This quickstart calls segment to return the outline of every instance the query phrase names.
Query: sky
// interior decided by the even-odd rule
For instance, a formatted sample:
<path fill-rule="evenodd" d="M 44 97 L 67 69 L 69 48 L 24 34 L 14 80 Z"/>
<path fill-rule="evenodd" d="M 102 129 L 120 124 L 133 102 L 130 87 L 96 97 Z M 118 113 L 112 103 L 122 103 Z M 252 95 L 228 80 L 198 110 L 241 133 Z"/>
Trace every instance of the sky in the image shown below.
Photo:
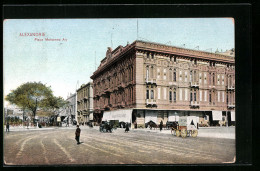
<path fill-rule="evenodd" d="M 147 41 L 155 42 L 169 45 L 183 47 L 191 49 L 196 49 L 203 50 L 215 53 L 216 49 L 224 51 L 235 47 L 234 44 L 235 40 L 234 35 L 234 20 L 231 18 L 154 18 L 147 19 L 139 18 L 137 19 L 16 19 L 4 20 L 3 27 L 3 79 L 4 97 L 23 83 L 30 82 L 41 82 L 51 87 L 55 96 L 60 96 L 66 99 L 69 93 L 74 93 L 78 87 L 91 81 L 90 77 L 99 65 L 101 60 L 105 57 L 107 48 L 111 46 L 113 50 L 120 45 L 125 46 L 127 42 L 132 43 L 137 39 Z M 20 36 L 21 33 L 44 33 L 46 36 Z M 45 41 L 45 38 L 54 39 L 59 39 L 62 41 Z M 38 42 L 35 38 L 44 39 Z M 8 103 L 5 100 L 5 107 Z"/>

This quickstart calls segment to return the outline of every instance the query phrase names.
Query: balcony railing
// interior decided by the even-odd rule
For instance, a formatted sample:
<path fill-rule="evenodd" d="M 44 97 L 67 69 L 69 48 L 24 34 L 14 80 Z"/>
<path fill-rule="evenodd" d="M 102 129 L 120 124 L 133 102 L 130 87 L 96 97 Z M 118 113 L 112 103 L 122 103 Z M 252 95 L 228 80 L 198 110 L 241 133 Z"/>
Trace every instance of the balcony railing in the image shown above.
<path fill-rule="evenodd" d="M 146 105 L 155 105 L 156 104 L 156 100 L 154 99 L 146 99 Z"/>
<path fill-rule="evenodd" d="M 235 90 L 235 86 L 231 85 L 227 85 L 229 86 L 226 86 L 227 90 L 231 91 Z"/>
<path fill-rule="evenodd" d="M 233 104 L 229 103 L 228 106 L 228 108 L 235 108 L 235 104 Z"/>
<path fill-rule="evenodd" d="M 199 82 L 190 82 L 190 86 L 195 88 L 199 88 Z"/>
<path fill-rule="evenodd" d="M 190 101 L 190 106 L 195 108 L 200 106 L 200 103 L 197 101 Z"/>
<path fill-rule="evenodd" d="M 156 84 L 156 79 L 148 78 L 146 78 L 145 81 L 146 84 Z"/>

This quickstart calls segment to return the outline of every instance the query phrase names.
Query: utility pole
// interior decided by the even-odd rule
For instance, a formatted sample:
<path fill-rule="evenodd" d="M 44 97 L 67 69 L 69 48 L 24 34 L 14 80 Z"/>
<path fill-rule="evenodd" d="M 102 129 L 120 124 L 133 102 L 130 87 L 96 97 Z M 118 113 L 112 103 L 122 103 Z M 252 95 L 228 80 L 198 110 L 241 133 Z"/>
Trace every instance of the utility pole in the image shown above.
<path fill-rule="evenodd" d="M 138 39 L 138 18 L 137 20 L 137 41 Z"/>

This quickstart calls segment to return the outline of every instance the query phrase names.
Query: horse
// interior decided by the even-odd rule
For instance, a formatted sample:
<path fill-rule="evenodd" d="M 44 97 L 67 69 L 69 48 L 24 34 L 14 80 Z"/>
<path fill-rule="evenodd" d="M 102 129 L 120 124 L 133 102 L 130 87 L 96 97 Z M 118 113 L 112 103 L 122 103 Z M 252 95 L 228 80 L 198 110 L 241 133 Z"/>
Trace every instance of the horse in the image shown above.
<path fill-rule="evenodd" d="M 155 122 L 151 121 L 150 120 L 147 124 L 147 128 L 149 125 L 150 129 L 155 128 L 153 129 L 158 128 L 158 126 Z"/>
<path fill-rule="evenodd" d="M 171 128 L 171 133 L 175 130 L 176 130 L 178 126 L 177 122 L 173 122 L 169 127 Z"/>

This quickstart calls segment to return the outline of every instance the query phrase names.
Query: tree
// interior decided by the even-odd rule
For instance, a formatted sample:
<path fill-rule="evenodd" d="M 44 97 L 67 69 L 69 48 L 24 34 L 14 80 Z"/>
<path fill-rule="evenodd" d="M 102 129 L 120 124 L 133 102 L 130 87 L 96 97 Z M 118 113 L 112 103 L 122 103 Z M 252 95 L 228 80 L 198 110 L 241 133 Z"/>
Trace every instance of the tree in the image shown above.
<path fill-rule="evenodd" d="M 47 110 L 51 109 L 52 110 L 59 108 L 66 104 L 62 97 L 55 97 L 50 87 L 48 87 L 40 82 L 28 82 L 21 85 L 16 89 L 15 90 L 11 90 L 11 94 L 10 92 L 5 99 L 11 103 L 16 105 L 22 109 L 23 111 L 28 110 L 32 111 L 33 116 L 33 120 L 35 124 L 35 117 L 38 109 L 42 109 Z"/>

